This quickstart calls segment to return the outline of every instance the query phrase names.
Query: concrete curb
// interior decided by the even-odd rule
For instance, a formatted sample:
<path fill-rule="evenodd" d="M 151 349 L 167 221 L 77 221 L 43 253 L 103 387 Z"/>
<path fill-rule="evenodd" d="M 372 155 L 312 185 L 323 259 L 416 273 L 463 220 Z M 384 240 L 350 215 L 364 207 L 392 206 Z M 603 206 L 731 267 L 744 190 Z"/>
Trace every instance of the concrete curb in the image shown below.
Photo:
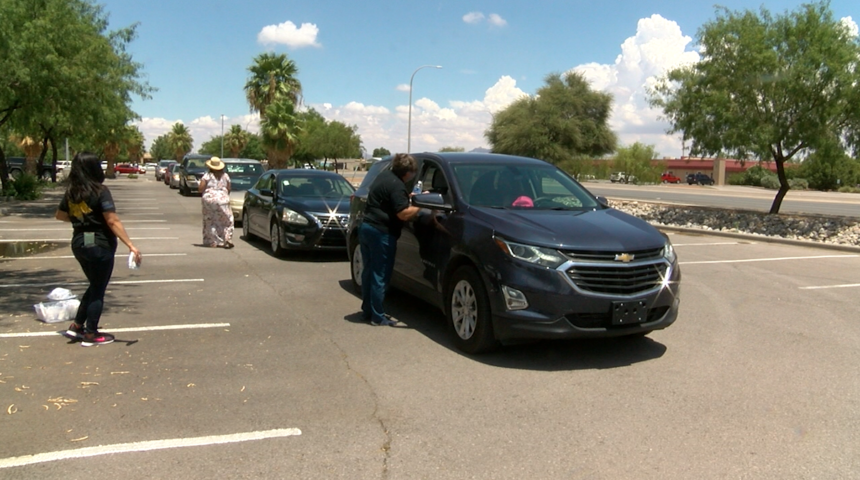
<path fill-rule="evenodd" d="M 846 245 L 790 239 L 754 234 L 749 234 L 683 227 L 668 226 L 657 224 L 651 224 L 655 227 L 662 231 L 666 231 L 696 235 L 706 235 L 732 238 L 769 243 L 775 243 L 796 246 L 825 249 L 855 253 L 860 253 L 860 247 Z"/>

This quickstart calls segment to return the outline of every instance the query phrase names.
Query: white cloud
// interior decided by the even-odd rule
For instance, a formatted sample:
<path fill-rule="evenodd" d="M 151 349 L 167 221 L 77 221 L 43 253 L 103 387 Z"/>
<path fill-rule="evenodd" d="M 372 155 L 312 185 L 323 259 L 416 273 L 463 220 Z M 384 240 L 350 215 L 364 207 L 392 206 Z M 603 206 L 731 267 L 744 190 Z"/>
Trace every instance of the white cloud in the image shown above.
<path fill-rule="evenodd" d="M 315 24 L 307 23 L 302 23 L 298 29 L 292 21 L 287 21 L 277 25 L 270 25 L 266 26 L 258 33 L 257 38 L 258 43 L 265 45 L 281 44 L 286 45 L 292 48 L 313 47 L 318 47 L 322 46 L 317 42 L 317 37 L 319 30 Z"/>
<path fill-rule="evenodd" d="M 396 86 L 396 90 L 404 92 L 409 92 L 410 90 L 410 85 L 408 84 L 400 84 Z"/>
<path fill-rule="evenodd" d="M 848 17 L 843 17 L 840 21 L 847 29 L 851 37 L 857 37 L 860 32 L 860 28 L 858 28 L 858 23 L 854 22 L 851 16 L 846 16 Z"/>
<path fill-rule="evenodd" d="M 502 27 L 507 25 L 507 21 L 503 19 L 500 15 L 493 13 L 489 15 L 488 20 L 489 23 L 495 26 Z"/>
<path fill-rule="evenodd" d="M 659 119 L 661 111 L 651 108 L 648 103 L 646 87 L 671 68 L 699 61 L 699 53 L 690 49 L 692 38 L 684 35 L 676 22 L 668 20 L 659 15 L 639 20 L 636 35 L 628 38 L 621 44 L 621 53 L 611 65 L 592 63 L 574 67 L 572 71 L 579 72 L 592 83 L 592 87 L 613 94 L 614 106 L 610 126 L 618 133 L 621 144 L 631 144 L 637 141 L 655 145 L 658 152 L 666 156 L 680 155 L 680 141 L 676 138 L 665 134 L 669 124 Z"/>
<path fill-rule="evenodd" d="M 485 17 L 483 13 L 479 12 L 471 12 L 464 15 L 462 19 L 465 23 L 474 24 L 480 23 Z"/>

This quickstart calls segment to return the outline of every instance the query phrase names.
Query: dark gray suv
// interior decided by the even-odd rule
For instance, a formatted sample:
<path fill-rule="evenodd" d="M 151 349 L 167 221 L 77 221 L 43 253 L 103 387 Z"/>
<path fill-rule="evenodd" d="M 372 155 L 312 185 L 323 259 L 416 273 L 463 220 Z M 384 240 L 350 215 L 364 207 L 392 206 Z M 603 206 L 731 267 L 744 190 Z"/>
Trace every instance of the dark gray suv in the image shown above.
<path fill-rule="evenodd" d="M 183 157 L 179 167 L 179 191 L 181 195 L 185 195 L 198 194 L 199 181 L 208 170 L 205 162 L 211 158 L 211 155 L 188 154 Z"/>
<path fill-rule="evenodd" d="M 412 196 L 412 204 L 423 208 L 416 219 L 406 224 L 399 240 L 391 286 L 421 298 L 445 311 L 455 345 L 470 354 L 491 350 L 500 343 L 521 339 L 595 337 L 642 335 L 672 325 L 678 314 L 681 275 L 674 249 L 666 236 L 647 222 L 606 206 L 606 199 L 594 196 L 567 174 L 549 163 L 530 158 L 482 153 L 413 153 L 420 166 L 415 182 L 421 180 L 423 193 Z M 347 240 L 353 283 L 360 290 L 362 263 L 357 238 L 369 187 L 381 171 L 390 167 L 390 159 L 384 159 L 373 166 L 352 199 Z"/>

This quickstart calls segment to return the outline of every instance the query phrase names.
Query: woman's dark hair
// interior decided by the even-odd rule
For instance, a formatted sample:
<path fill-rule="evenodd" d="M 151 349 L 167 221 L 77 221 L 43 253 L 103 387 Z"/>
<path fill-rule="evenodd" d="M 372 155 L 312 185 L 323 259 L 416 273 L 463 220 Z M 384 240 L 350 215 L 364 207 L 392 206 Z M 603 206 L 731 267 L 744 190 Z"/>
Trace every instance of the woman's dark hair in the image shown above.
<path fill-rule="evenodd" d="M 401 178 L 408 173 L 417 171 L 417 161 L 410 155 L 401 153 L 394 156 L 392 163 L 391 171 L 399 178 Z"/>
<path fill-rule="evenodd" d="M 69 184 L 67 193 L 69 200 L 76 203 L 88 201 L 92 196 L 98 196 L 101 192 L 105 176 L 99 157 L 93 153 L 84 152 L 78 154 L 73 158 L 68 178 Z"/>

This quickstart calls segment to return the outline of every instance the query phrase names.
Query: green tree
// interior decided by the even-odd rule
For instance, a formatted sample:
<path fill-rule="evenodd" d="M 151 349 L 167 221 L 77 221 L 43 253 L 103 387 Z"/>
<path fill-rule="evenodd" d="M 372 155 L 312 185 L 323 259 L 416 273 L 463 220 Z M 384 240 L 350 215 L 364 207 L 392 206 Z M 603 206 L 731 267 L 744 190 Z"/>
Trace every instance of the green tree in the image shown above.
<path fill-rule="evenodd" d="M 853 159 L 846 154 L 837 138 L 831 138 L 809 155 L 800 166 L 798 176 L 807 180 L 810 188 L 821 190 L 836 190 L 843 186 L 853 186 L 860 182 L 860 161 Z"/>
<path fill-rule="evenodd" d="M 137 126 L 133 125 L 128 125 L 125 129 L 125 148 L 130 162 L 136 163 L 140 163 L 141 155 L 145 151 L 144 144 L 144 136 Z"/>
<path fill-rule="evenodd" d="M 193 146 L 193 139 L 191 133 L 181 122 L 178 122 L 173 125 L 171 130 L 168 135 L 168 143 L 171 149 L 173 157 L 179 163 L 185 155 L 190 152 Z"/>
<path fill-rule="evenodd" d="M 222 135 L 217 135 L 210 137 L 210 139 L 204 142 L 200 146 L 197 151 L 200 154 L 219 156 L 221 149 L 221 143 Z"/>
<path fill-rule="evenodd" d="M 447 146 L 438 150 L 438 152 L 465 152 L 465 147 Z"/>
<path fill-rule="evenodd" d="M 299 104 L 302 90 L 301 84 L 297 78 L 298 69 L 295 63 L 284 54 L 264 53 L 254 58 L 253 63 L 248 69 L 250 76 L 246 82 L 244 89 L 247 99 L 252 111 L 260 113 L 261 118 L 266 116 L 266 108 L 280 97 L 286 97 L 294 106 Z"/>
<path fill-rule="evenodd" d="M 290 158 L 295 150 L 299 135 L 302 130 L 301 120 L 295 111 L 294 103 L 285 97 L 278 97 L 274 103 L 269 104 L 266 108 L 266 115 L 261 120 L 261 128 L 263 140 L 263 144 L 266 148 L 270 167 L 275 168 L 285 168 L 289 163 Z"/>
<path fill-rule="evenodd" d="M 658 156 L 654 146 L 637 142 L 629 146 L 618 148 L 613 163 L 613 168 L 618 171 L 622 171 L 635 177 L 635 183 L 659 183 L 663 166 L 661 165 L 652 166 L 652 160 Z"/>
<path fill-rule="evenodd" d="M 824 140 L 835 137 L 849 139 L 855 149 L 860 145 L 860 70 L 858 63 L 860 44 L 843 23 L 834 18 L 827 2 L 801 5 L 797 10 L 775 16 L 763 8 L 759 11 L 732 11 L 718 7 L 715 19 L 706 23 L 697 34 L 702 58 L 698 63 L 671 70 L 650 92 L 652 105 L 660 107 L 671 124 L 670 133 L 681 132 L 684 138 L 692 141 L 691 155 L 730 155 L 742 158 L 770 159 L 775 162 L 780 185 L 769 212 L 778 213 L 789 186 L 784 164 L 796 155 L 815 148 Z"/>
<path fill-rule="evenodd" d="M 141 65 L 133 61 L 126 48 L 134 38 L 136 25 L 115 31 L 107 31 L 108 20 L 103 8 L 89 0 L 3 0 L 0 4 L 0 17 L 4 26 L 0 31 L 0 132 L 6 127 L 25 136 L 42 139 L 43 148 L 40 158 L 44 159 L 49 144 L 54 149 L 53 159 L 57 158 L 56 138 L 69 137 L 78 145 L 93 145 L 98 132 L 121 127 L 137 116 L 130 108 L 132 94 L 145 98 L 154 90 L 141 80 Z M 4 152 L 0 148 L 0 181 L 6 183 Z"/>
<path fill-rule="evenodd" d="M 373 149 L 372 157 L 379 158 L 380 158 L 391 155 L 391 153 L 388 149 L 381 147 Z"/>
<path fill-rule="evenodd" d="M 485 136 L 491 145 L 493 152 L 534 157 L 556 164 L 570 160 L 580 155 L 596 157 L 614 151 L 616 143 L 616 136 L 607 125 L 611 110 L 612 97 L 608 94 L 594 91 L 581 74 L 569 73 L 564 75 L 552 74 L 545 78 L 546 85 L 539 89 L 536 96 L 522 98 L 496 114 Z"/>
<path fill-rule="evenodd" d="M 232 125 L 230 130 L 224 137 L 224 147 L 229 153 L 231 158 L 238 158 L 239 153 L 248 145 L 250 133 L 242 129 L 241 125 Z"/>
<path fill-rule="evenodd" d="M 173 158 L 174 156 L 173 152 L 169 144 L 169 134 L 164 134 L 157 137 L 152 144 L 150 150 L 153 159 L 160 160 Z"/>

